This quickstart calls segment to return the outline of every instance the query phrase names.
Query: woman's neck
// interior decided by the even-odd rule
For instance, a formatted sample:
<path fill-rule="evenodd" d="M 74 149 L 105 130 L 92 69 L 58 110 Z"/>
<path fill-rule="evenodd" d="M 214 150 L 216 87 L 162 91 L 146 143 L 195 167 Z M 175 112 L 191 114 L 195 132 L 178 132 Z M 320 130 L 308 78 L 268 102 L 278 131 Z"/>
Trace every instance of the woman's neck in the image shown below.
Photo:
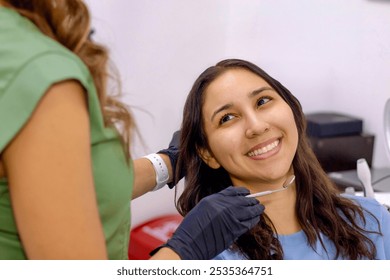
<path fill-rule="evenodd" d="M 265 212 L 272 222 L 276 229 L 279 234 L 285 235 L 292 234 L 298 232 L 301 228 L 296 213 L 296 191 L 295 184 L 294 184 L 284 191 L 276 193 L 266 196 L 259 198 L 260 202 L 265 206 Z"/>

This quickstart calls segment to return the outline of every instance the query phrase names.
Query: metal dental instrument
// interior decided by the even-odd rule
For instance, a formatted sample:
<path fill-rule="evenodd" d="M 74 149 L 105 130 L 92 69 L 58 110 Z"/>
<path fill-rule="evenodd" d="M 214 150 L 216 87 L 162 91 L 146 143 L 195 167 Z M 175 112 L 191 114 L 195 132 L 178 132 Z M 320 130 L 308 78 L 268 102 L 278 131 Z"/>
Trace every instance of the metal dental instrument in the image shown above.
<path fill-rule="evenodd" d="M 284 183 L 282 188 L 276 190 L 272 190 L 264 191 L 248 195 L 245 197 L 259 197 L 271 194 L 277 192 L 285 190 L 295 181 L 295 177 L 294 175 L 290 175 L 292 176 L 288 177 Z"/>

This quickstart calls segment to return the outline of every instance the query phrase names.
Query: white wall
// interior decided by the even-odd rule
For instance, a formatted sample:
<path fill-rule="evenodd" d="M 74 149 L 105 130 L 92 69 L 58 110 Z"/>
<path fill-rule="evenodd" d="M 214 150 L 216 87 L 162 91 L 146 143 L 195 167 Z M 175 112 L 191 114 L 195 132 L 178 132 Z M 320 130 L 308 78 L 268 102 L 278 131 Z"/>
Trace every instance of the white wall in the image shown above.
<path fill-rule="evenodd" d="M 232 0 L 229 24 L 227 32 L 228 36 L 226 56 L 240 56 L 256 61 L 289 88 L 300 100 L 305 111 L 332 110 L 357 116 L 364 120 L 364 130 L 376 135 L 374 166 L 389 166 L 389 160 L 384 152 L 383 115 L 384 103 L 390 96 L 390 1 L 360 0 L 297 0 L 293 1 L 283 0 L 240 1 Z"/>
<path fill-rule="evenodd" d="M 98 1 L 88 0 L 93 16 L 93 25 L 96 29 L 96 39 L 109 46 L 115 64 L 121 74 L 125 94 L 124 101 L 132 107 L 143 141 L 135 140 L 133 152 L 135 157 L 160 150 L 168 144 L 173 132 L 179 128 L 184 100 L 196 77 L 207 67 L 224 58 L 233 57 L 248 59 L 259 65 L 289 88 L 300 100 L 306 112 L 329 110 L 347 113 L 364 119 L 364 130 L 376 135 L 374 166 L 378 167 L 389 166 L 389 161 L 384 153 L 383 114 L 384 103 L 390 96 L 390 1 L 384 0 L 256 0 L 102 0 Z M 173 204 L 173 190 L 163 190 L 132 201 L 133 225 L 155 216 L 175 212 Z"/>

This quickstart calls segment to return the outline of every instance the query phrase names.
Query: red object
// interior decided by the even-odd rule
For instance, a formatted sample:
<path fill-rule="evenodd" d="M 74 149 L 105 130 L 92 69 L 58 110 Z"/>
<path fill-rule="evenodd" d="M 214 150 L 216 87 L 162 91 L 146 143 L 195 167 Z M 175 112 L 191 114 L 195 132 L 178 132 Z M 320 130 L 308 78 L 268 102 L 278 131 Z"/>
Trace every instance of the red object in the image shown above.
<path fill-rule="evenodd" d="M 150 258 L 149 254 L 152 250 L 165 243 L 172 235 L 176 229 L 183 219 L 181 215 L 175 214 L 177 215 L 168 215 L 159 217 L 148 221 L 138 226 L 131 230 L 130 240 L 129 247 L 128 256 L 130 260 L 145 260 Z"/>

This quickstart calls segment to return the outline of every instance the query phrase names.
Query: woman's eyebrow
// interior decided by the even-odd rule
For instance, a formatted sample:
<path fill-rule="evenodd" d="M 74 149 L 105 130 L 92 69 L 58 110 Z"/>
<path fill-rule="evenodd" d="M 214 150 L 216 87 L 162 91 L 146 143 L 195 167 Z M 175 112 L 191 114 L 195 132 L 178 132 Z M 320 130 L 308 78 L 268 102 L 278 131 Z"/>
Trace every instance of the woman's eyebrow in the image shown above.
<path fill-rule="evenodd" d="M 248 94 L 248 97 L 251 98 L 259 94 L 264 91 L 269 90 L 274 91 L 274 89 L 270 87 L 266 86 L 268 87 L 262 87 L 253 91 Z"/>
<path fill-rule="evenodd" d="M 228 104 L 226 104 L 217 109 L 213 114 L 211 118 L 211 121 L 213 121 L 213 120 L 217 114 L 221 112 L 222 111 L 226 110 L 232 107 L 234 105 L 230 103 Z"/>

